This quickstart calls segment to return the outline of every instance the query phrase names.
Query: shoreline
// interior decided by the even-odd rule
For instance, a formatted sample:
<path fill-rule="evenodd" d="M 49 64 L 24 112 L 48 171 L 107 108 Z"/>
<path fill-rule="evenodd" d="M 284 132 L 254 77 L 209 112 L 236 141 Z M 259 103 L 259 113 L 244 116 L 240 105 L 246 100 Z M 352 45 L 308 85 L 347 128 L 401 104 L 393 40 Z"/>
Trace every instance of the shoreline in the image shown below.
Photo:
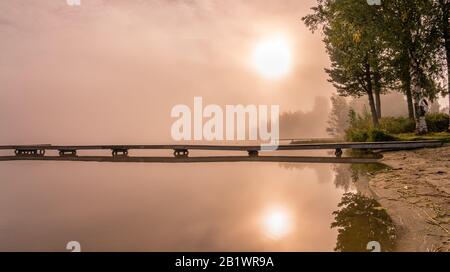
<path fill-rule="evenodd" d="M 366 185 L 370 193 L 386 211 L 392 219 L 397 230 L 397 240 L 396 251 L 417 251 L 421 252 L 434 251 L 450 252 L 450 145 L 439 148 L 432 148 L 409 151 L 391 151 L 382 153 L 384 157 L 380 162 L 391 168 L 373 174 Z"/>

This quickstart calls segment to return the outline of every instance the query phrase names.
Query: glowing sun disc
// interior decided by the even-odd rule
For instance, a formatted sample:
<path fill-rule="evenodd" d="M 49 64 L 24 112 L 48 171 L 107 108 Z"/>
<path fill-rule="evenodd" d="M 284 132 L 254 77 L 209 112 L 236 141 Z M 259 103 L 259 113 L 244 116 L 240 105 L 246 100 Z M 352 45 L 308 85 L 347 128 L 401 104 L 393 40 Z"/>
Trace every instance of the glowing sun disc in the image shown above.
<path fill-rule="evenodd" d="M 291 53 L 288 42 L 282 38 L 274 38 L 265 40 L 258 43 L 253 52 L 252 63 L 254 67 L 264 78 L 271 79 L 278 79 L 286 75 L 290 71 L 291 67 L 291 62 L 292 58 Z"/>

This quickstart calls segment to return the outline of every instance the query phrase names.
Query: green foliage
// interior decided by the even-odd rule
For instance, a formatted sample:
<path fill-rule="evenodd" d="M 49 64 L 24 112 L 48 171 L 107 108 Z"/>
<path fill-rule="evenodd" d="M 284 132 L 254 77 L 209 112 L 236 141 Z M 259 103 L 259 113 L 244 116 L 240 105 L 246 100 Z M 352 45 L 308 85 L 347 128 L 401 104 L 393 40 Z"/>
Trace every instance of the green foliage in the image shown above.
<path fill-rule="evenodd" d="M 362 115 L 358 114 L 352 109 L 350 110 L 349 115 L 350 124 L 350 128 L 364 129 L 366 130 L 372 127 L 373 126 L 371 122 L 371 115 L 367 110 L 367 108 L 364 108 Z"/>
<path fill-rule="evenodd" d="M 414 132 L 415 130 L 415 124 L 414 120 L 411 119 L 406 117 L 384 117 L 380 119 L 380 126 L 379 124 L 380 129 L 387 131 L 387 132 L 392 134 L 407 133 Z"/>
<path fill-rule="evenodd" d="M 369 137 L 368 140 L 370 142 L 377 142 L 392 141 L 396 141 L 397 139 L 397 138 L 389 134 L 385 131 L 381 129 L 374 128 L 370 128 L 368 132 Z"/>
<path fill-rule="evenodd" d="M 372 121 L 376 127 L 380 108 L 374 103 L 373 94 L 377 94 L 392 90 L 400 90 L 407 94 L 409 105 L 423 97 L 433 100 L 440 93 L 445 93 L 443 86 L 443 71 L 446 69 L 442 53 L 450 50 L 449 44 L 442 41 L 448 39 L 448 12 L 450 3 L 448 1 L 398 0 L 382 1 L 381 5 L 368 6 L 366 0 L 341 0 L 337 1 L 323 0 L 317 0 L 317 6 L 312 8 L 313 13 L 302 18 L 305 23 L 312 31 L 321 30 L 331 63 L 331 67 L 325 71 L 329 74 L 329 80 L 340 95 L 358 97 L 368 94 Z M 409 132 L 411 123 L 406 120 L 390 120 L 381 128 L 391 133 Z M 351 135 L 364 136 L 360 131 L 356 131 Z M 413 108 L 409 108 L 412 117 Z M 443 48 L 444 43 L 448 46 Z"/>
<path fill-rule="evenodd" d="M 432 140 L 436 140 L 448 143 L 450 143 L 450 133 L 446 132 L 439 132 L 437 133 L 429 133 L 425 135 L 418 135 L 414 133 L 409 133 L 399 134 L 395 135 L 402 141 L 415 141 Z"/>
<path fill-rule="evenodd" d="M 403 117 L 385 117 L 381 118 L 379 128 L 375 128 L 372 126 L 370 114 L 366 110 L 362 115 L 358 114 L 357 115 L 352 109 L 349 114 L 350 126 L 345 133 L 346 140 L 352 142 L 376 142 L 385 141 L 408 140 L 424 140 L 429 138 L 423 137 L 417 138 L 415 134 L 413 134 L 415 130 L 415 122 L 409 118 Z M 448 130 L 450 119 L 448 114 L 442 113 L 433 113 L 426 116 L 427 123 L 430 134 L 430 139 L 433 139 L 433 133 L 443 133 Z M 446 141 L 450 137 L 447 135 L 436 135 L 437 139 Z"/>
<path fill-rule="evenodd" d="M 440 113 L 436 113 L 432 114 L 428 114 L 426 117 L 426 120 L 429 132 L 444 132 L 448 130 L 449 126 L 449 116 L 448 114 Z"/>
<path fill-rule="evenodd" d="M 378 142 L 391 141 L 395 141 L 398 139 L 385 131 L 381 129 L 374 128 L 364 129 L 355 128 L 351 128 L 347 130 L 346 136 L 346 140 L 352 142 Z"/>
<path fill-rule="evenodd" d="M 375 6 L 369 6 L 366 1 L 345 0 L 335 1 L 318 0 L 318 5 L 312 9 L 313 13 L 304 17 L 303 21 L 313 32 L 320 27 L 324 35 L 324 40 L 331 63 L 331 67 L 324 70 L 329 76 L 329 80 L 336 89 L 339 95 L 357 97 L 368 95 L 372 120 L 375 126 L 378 122 L 378 115 L 379 111 L 376 107 L 373 95 L 382 93 L 396 85 L 396 80 L 389 68 L 389 50 L 385 45 L 383 38 L 385 30 L 382 26 L 383 20 L 383 11 Z"/>
<path fill-rule="evenodd" d="M 384 39 L 386 42 L 386 46 L 392 49 L 391 60 L 393 71 L 399 79 L 403 81 L 403 86 L 406 91 L 406 84 L 413 86 L 412 90 L 413 94 L 416 98 L 425 97 L 432 99 L 437 97 L 438 93 L 442 91 L 441 82 L 442 58 L 439 54 L 441 44 L 438 26 L 436 19 L 438 15 L 433 7 L 433 1 L 415 0 L 394 0 L 392 1 L 383 1 L 384 19 L 383 27 L 386 29 Z"/>
<path fill-rule="evenodd" d="M 352 142 L 367 142 L 369 138 L 368 130 L 355 128 L 351 128 L 346 131 L 346 140 Z"/>
<path fill-rule="evenodd" d="M 332 136 L 337 137 L 341 137 L 345 135 L 345 131 L 349 126 L 349 106 L 347 102 L 344 97 L 333 94 L 331 97 L 331 102 L 332 106 L 327 123 L 328 123 L 327 132 Z"/>
<path fill-rule="evenodd" d="M 383 126 L 379 128 L 374 128 L 371 121 L 371 116 L 366 109 L 362 115 L 356 114 L 354 110 L 350 110 L 349 116 L 350 124 L 350 128 L 346 130 L 346 140 L 352 142 L 371 142 L 390 141 L 394 141 L 397 139 L 389 133 L 400 133 L 404 128 L 408 133 L 411 128 L 409 122 L 401 118 L 387 118 L 383 119 Z M 412 121 L 412 129 L 414 130 L 415 125 Z"/>
<path fill-rule="evenodd" d="M 381 245 L 382 251 L 393 251 L 395 246 L 396 232 L 393 222 L 384 209 L 374 199 L 368 198 L 359 194 L 349 193 L 345 193 L 338 207 L 341 209 L 333 213 L 335 221 L 331 225 L 332 228 L 337 228 L 338 234 L 335 250 L 342 252 L 360 252 L 367 251 L 366 247 L 368 242 L 373 241 L 378 241 Z"/>

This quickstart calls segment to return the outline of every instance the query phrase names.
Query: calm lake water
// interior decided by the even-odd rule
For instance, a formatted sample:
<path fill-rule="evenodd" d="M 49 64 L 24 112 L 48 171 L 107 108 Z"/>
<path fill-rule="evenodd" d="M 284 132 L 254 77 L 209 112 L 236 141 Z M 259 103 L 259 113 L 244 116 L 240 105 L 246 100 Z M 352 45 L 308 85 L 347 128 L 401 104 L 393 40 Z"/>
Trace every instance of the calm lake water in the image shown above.
<path fill-rule="evenodd" d="M 353 249 L 363 250 L 371 238 L 366 233 L 379 233 L 381 241 L 391 234 L 382 225 L 371 226 L 364 217 L 356 224 L 363 236 L 345 230 L 338 236 L 338 227 L 331 227 L 338 217 L 334 212 L 342 208 L 337 206 L 345 199 L 345 192 L 357 192 L 353 182 L 364 176 L 360 170 L 367 167 L 344 165 L 287 163 L 261 163 L 257 162 L 235 163 L 163 164 L 17 161 L 0 163 L 0 251 L 64 251 L 68 241 L 79 241 L 83 251 L 325 251 Z M 338 221 L 350 216 L 346 210 Z M 368 206 L 360 205 L 366 211 Z"/>

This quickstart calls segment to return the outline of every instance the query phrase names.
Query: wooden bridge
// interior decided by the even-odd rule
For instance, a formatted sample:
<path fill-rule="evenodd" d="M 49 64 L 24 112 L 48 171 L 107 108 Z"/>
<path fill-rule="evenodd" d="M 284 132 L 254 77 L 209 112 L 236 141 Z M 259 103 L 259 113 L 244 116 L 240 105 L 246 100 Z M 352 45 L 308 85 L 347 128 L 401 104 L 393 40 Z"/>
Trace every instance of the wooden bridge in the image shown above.
<path fill-rule="evenodd" d="M 328 158 L 328 161 L 335 159 L 339 159 L 353 163 L 352 158 L 341 158 L 344 149 L 375 150 L 393 150 L 440 147 L 444 144 L 440 141 L 400 141 L 398 142 L 381 142 L 347 143 L 313 143 L 287 144 L 275 146 L 247 145 L 72 145 L 20 145 L 0 146 L 0 150 L 10 150 L 14 151 L 14 155 L 4 156 L 0 156 L 0 161 L 9 160 L 68 160 L 91 161 L 130 161 L 163 162 L 175 159 L 179 162 L 201 162 L 214 160 L 227 161 L 271 161 L 296 160 L 308 162 L 327 162 L 327 159 L 323 157 L 304 157 L 282 156 L 259 156 L 260 153 L 268 150 L 285 151 L 314 150 L 334 150 L 336 158 Z M 248 156 L 220 157 L 216 156 L 206 157 L 189 157 L 189 150 L 220 151 L 238 151 L 247 152 Z M 129 156 L 129 150 L 173 150 L 174 158 L 166 157 L 133 157 Z M 78 156 L 78 152 L 88 150 L 111 150 L 112 157 L 104 156 Z M 46 151 L 57 151 L 60 156 L 46 156 Z M 363 163 L 369 161 L 362 158 Z"/>

